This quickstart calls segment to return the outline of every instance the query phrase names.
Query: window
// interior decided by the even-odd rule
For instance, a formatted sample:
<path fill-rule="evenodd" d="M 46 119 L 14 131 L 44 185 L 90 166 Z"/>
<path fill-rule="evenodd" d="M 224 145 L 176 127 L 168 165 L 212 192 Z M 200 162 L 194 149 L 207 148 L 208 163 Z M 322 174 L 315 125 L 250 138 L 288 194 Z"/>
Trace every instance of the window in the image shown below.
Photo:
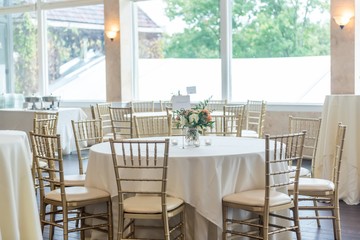
<path fill-rule="evenodd" d="M 141 1 L 136 3 L 138 18 L 137 34 L 138 38 L 138 77 L 137 82 L 138 90 L 137 94 L 139 99 L 163 100 L 170 99 L 173 94 L 186 94 L 186 88 L 192 86 L 196 86 L 196 94 L 191 95 L 191 100 L 197 101 L 202 100 L 211 96 L 215 99 L 221 99 L 221 66 L 219 44 L 220 31 L 219 18 L 219 4 L 218 0 L 210 0 L 206 2 L 212 6 L 211 12 L 206 10 L 207 6 L 194 1 L 171 1 L 154 0 L 150 1 Z M 189 16 L 184 16 L 185 12 Z"/>
<path fill-rule="evenodd" d="M 30 94 L 38 91 L 39 84 L 38 79 L 37 37 L 37 23 L 33 17 L 35 12 L 22 12 L 24 13 L 0 15 L 0 89 L 1 93 L 19 93 Z"/>
<path fill-rule="evenodd" d="M 322 103 L 325 95 L 330 94 L 330 53 L 329 0 L 313 1 L 245 1 L 240 0 L 230 1 L 208 0 L 190 1 L 162 0 L 136 1 L 138 22 L 137 31 L 138 41 L 137 54 L 138 58 L 137 73 L 137 98 L 157 100 L 162 99 L 168 99 L 179 91 L 184 95 L 187 86 L 196 86 L 196 94 L 191 95 L 191 100 L 202 100 L 211 96 L 215 99 L 227 98 L 234 102 L 244 102 L 248 99 L 263 99 L 269 102 Z M 231 49 L 232 57 L 230 61 L 222 60 L 225 54 L 220 52 L 220 39 L 228 40 L 226 36 L 231 36 L 233 42 L 221 49 Z M 231 35 L 227 32 L 220 29 L 221 24 L 220 20 L 231 19 Z M 230 74 L 221 73 L 222 69 L 229 69 Z M 227 8 L 220 4 L 227 4 L 231 7 Z M 231 86 L 228 91 L 222 89 L 227 89 L 227 85 Z M 220 9 L 230 9 L 225 12 Z"/>
<path fill-rule="evenodd" d="M 59 1 L 52 1 L 52 3 L 43 2 L 36 5 L 28 1 L 26 6 L 17 6 L 10 8 L 0 9 L 0 56 L 0 93 L 18 93 L 27 96 L 35 94 L 42 96 L 51 94 L 61 96 L 61 100 L 105 100 L 105 61 L 104 38 L 103 34 L 104 24 L 103 4 L 94 4 L 94 0 L 88 3 L 81 1 L 77 2 Z M 12 5 L 17 5 L 17 1 L 5 3 Z M 35 9 L 38 5 L 42 9 Z M 43 46 L 39 50 L 38 46 Z"/>
<path fill-rule="evenodd" d="M 79 101 L 84 100 L 106 100 L 105 77 L 105 61 L 104 38 L 103 28 L 104 29 L 103 5 L 93 5 L 91 6 L 75 7 L 71 8 L 57 9 L 46 11 L 47 21 L 47 34 L 48 78 L 48 85 L 49 93 L 59 96 L 63 99 Z"/>
<path fill-rule="evenodd" d="M 249 99 L 262 99 L 272 102 L 317 103 L 322 103 L 325 96 L 330 93 L 330 45 L 329 0 L 312 2 L 308 1 L 268 1 L 267 3 L 255 1 L 244 2 L 240 0 L 235 0 L 233 7 L 233 44 L 232 79 L 232 101 L 245 101 Z"/>

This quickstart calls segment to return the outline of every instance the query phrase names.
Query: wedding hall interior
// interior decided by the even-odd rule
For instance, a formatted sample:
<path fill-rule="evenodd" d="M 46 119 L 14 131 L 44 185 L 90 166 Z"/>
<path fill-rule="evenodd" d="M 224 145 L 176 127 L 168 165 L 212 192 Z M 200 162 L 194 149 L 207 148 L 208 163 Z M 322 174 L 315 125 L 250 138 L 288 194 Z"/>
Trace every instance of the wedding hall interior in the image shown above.
<path fill-rule="evenodd" d="M 360 219 L 360 131 L 358 127 L 360 116 L 359 20 L 360 5 L 356 0 L 282 1 L 201 0 L 197 1 L 157 0 L 9 0 L 0 2 L 0 161 L 0 240 L 27 239 L 189 239 L 199 240 L 238 239 L 338 239 L 350 240 L 359 238 L 360 231 L 356 224 Z"/>

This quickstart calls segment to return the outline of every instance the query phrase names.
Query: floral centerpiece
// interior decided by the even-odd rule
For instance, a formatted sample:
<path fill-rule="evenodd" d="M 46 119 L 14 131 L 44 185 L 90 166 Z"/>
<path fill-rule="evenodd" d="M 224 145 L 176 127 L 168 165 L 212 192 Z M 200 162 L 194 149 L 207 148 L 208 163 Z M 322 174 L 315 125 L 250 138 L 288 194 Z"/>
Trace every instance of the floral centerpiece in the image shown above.
<path fill-rule="evenodd" d="M 186 141 L 191 144 L 199 139 L 199 134 L 202 134 L 207 127 L 212 127 L 214 122 L 212 121 L 211 112 L 206 107 L 209 101 L 208 99 L 203 102 L 201 102 L 194 107 L 190 109 L 182 109 L 174 111 L 175 119 L 176 124 L 177 128 L 186 128 L 187 130 L 185 137 Z"/>

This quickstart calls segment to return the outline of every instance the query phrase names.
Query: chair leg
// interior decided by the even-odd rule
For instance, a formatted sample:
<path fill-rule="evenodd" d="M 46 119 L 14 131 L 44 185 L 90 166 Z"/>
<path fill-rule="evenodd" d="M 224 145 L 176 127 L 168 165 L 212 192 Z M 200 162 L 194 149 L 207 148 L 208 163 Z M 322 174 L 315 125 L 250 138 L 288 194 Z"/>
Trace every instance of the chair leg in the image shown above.
<path fill-rule="evenodd" d="M 65 209 L 62 210 L 63 212 L 62 211 L 63 215 L 63 238 L 64 240 L 68 240 L 68 229 L 69 231 L 68 224 L 68 214 L 67 209 L 63 210 Z"/>
<path fill-rule="evenodd" d="M 55 222 L 56 216 L 56 214 L 54 213 L 57 209 L 58 208 L 52 205 L 50 206 L 50 210 L 52 213 L 50 215 L 50 221 L 51 223 Z M 50 226 L 49 233 L 49 238 L 52 240 L 54 238 L 55 226 L 53 225 L 48 225 Z"/>
<path fill-rule="evenodd" d="M 297 240 L 301 240 L 300 224 L 298 209 L 297 205 L 293 210 L 292 208 L 294 221 L 294 226 L 297 226 L 296 233 L 296 238 Z"/>
<path fill-rule="evenodd" d="M 80 211 L 76 213 L 77 217 L 81 217 L 81 218 L 81 220 L 77 219 L 76 222 L 76 227 L 78 227 L 78 225 L 79 221 L 81 225 L 79 226 L 81 227 L 85 226 L 85 219 L 83 218 L 82 217 L 85 213 L 85 209 L 83 208 L 78 210 Z M 81 240 L 85 240 L 85 230 L 81 230 L 80 232 L 80 236 Z"/>
<path fill-rule="evenodd" d="M 112 223 L 113 223 L 112 206 L 112 201 L 110 200 L 111 201 L 107 202 L 108 219 L 108 239 L 111 240 L 113 239 L 113 228 Z"/>
<path fill-rule="evenodd" d="M 183 211 L 180 215 L 181 227 L 180 226 L 181 234 L 181 239 L 184 240 L 185 238 L 185 233 L 184 229 L 185 231 L 185 227 L 184 225 L 186 221 L 185 220 L 185 209 L 184 212 Z"/>
<path fill-rule="evenodd" d="M 262 228 L 262 232 L 263 240 L 268 240 L 269 238 L 268 231 L 269 233 L 269 216 L 264 215 L 261 219 L 262 219 L 262 223 L 263 227 Z"/>
<path fill-rule="evenodd" d="M 164 239 L 166 240 L 170 240 L 169 227 L 169 221 L 168 216 L 166 211 L 164 214 L 163 212 L 163 219 L 164 235 Z"/>
<path fill-rule="evenodd" d="M 334 208 L 333 212 L 333 216 L 335 217 L 333 226 L 334 230 L 334 236 L 336 240 L 341 240 L 341 228 L 340 217 L 339 204 L 339 200 L 335 198 L 333 204 Z"/>
<path fill-rule="evenodd" d="M 317 218 L 316 219 L 318 228 L 322 227 L 321 226 L 319 216 L 319 211 L 317 210 L 315 210 L 315 214 Z M 314 207 L 317 207 L 317 200 L 313 200 L 313 203 Z"/>
<path fill-rule="evenodd" d="M 227 226 L 226 221 L 228 212 L 227 214 L 227 210 L 228 211 L 227 207 L 223 206 L 222 208 L 223 222 L 222 240 L 226 240 L 226 234 Z"/>

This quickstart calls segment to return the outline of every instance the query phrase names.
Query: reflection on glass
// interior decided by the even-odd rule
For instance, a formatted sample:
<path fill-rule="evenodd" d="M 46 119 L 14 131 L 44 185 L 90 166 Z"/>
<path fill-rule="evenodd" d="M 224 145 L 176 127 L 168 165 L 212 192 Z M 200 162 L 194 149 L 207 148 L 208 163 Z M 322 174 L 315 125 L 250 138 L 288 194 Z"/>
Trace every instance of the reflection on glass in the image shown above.
<path fill-rule="evenodd" d="M 36 21 L 33 17 L 33 13 L 26 13 L 7 15 L 5 23 L 5 30 L 13 34 L 10 39 L 14 40 L 12 45 L 9 41 L 4 42 L 3 47 L 4 51 L 13 57 L 12 63 L 5 61 L 9 80 L 14 82 L 14 85 L 7 85 L 6 88 L 7 92 L 12 93 L 22 93 L 25 95 L 29 95 L 38 92 L 38 80 L 37 43 L 36 45 L 37 37 L 37 25 Z"/>
<path fill-rule="evenodd" d="M 250 1 L 234 0 L 232 15 L 233 30 L 232 37 L 232 101 L 245 102 L 249 99 L 263 99 L 270 102 L 319 103 L 323 102 L 325 95 L 330 94 L 330 27 L 329 0 L 323 0 L 311 2 L 307 1 L 268 1 L 268 5 L 260 1 Z"/>
<path fill-rule="evenodd" d="M 32 4 L 36 2 L 35 0 L 0 0 L 0 7 L 7 7 L 12 6 L 25 5 Z"/>
<path fill-rule="evenodd" d="M 46 11 L 48 31 L 48 69 L 49 91 L 55 95 L 61 96 L 62 99 L 73 100 L 89 99 L 98 100 L 105 100 L 105 62 L 104 39 L 104 26 L 103 5 L 90 6 L 52 10 Z"/>
<path fill-rule="evenodd" d="M 164 99 L 171 99 L 172 94 L 186 94 L 186 87 L 192 86 L 196 86 L 196 94 L 191 95 L 191 101 L 199 101 L 213 96 L 214 99 L 221 99 L 221 74 L 220 47 L 219 43 L 220 35 L 220 30 L 219 21 L 220 17 L 218 0 L 207 0 L 205 4 L 199 4 L 199 1 L 155 0 L 150 1 L 140 1 L 136 2 L 138 14 L 138 77 L 137 81 L 139 99 L 155 100 Z M 154 86 L 160 86 L 155 89 Z"/>

